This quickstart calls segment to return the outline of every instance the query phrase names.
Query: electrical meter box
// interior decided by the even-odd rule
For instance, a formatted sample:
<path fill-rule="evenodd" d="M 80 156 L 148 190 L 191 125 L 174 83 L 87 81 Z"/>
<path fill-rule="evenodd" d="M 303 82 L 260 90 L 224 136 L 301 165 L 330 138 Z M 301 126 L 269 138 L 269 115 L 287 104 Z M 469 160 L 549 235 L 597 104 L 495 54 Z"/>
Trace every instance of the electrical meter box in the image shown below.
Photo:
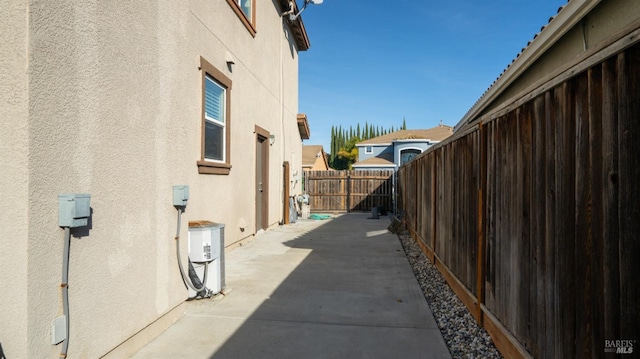
<path fill-rule="evenodd" d="M 61 194 L 58 196 L 59 202 L 59 226 L 73 228 L 87 225 L 90 214 L 90 194 Z"/>
<path fill-rule="evenodd" d="M 209 222 L 201 226 L 196 227 L 190 225 L 188 235 L 189 259 L 193 262 L 210 262 L 220 257 L 222 232 L 221 232 L 224 225 L 211 222 Z"/>
<path fill-rule="evenodd" d="M 187 204 L 189 197 L 189 186 L 187 185 L 177 185 L 173 186 L 173 205 L 176 206 L 180 207 L 187 206 Z"/>

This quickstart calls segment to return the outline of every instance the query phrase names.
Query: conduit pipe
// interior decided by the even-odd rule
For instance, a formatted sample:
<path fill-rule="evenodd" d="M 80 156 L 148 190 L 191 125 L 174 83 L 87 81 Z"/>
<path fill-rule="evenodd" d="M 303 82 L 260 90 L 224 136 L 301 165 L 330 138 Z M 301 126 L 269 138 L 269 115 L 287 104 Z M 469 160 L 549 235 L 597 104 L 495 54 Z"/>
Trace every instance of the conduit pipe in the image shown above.
<path fill-rule="evenodd" d="M 203 291 L 208 292 L 206 287 L 208 270 L 208 262 L 205 262 L 204 267 L 204 274 L 202 286 L 198 289 L 185 274 L 183 266 L 181 261 L 180 248 L 180 241 L 181 215 L 183 211 L 183 207 L 177 207 L 178 212 L 177 221 L 177 227 L 175 239 L 176 241 L 176 252 L 179 269 L 184 283 L 193 290 L 198 293 Z M 191 264 L 190 259 L 188 259 L 190 266 Z M 207 295 L 209 293 L 204 293 Z"/>
<path fill-rule="evenodd" d="M 64 227 L 64 251 L 63 255 L 62 278 L 61 288 L 62 290 L 63 314 L 65 318 L 66 337 L 63 342 L 61 350 L 60 357 L 62 359 L 66 358 L 67 354 L 69 339 L 69 331 L 70 327 L 69 312 L 68 289 L 69 255 L 70 257 L 70 245 L 71 229 L 68 227 Z"/>

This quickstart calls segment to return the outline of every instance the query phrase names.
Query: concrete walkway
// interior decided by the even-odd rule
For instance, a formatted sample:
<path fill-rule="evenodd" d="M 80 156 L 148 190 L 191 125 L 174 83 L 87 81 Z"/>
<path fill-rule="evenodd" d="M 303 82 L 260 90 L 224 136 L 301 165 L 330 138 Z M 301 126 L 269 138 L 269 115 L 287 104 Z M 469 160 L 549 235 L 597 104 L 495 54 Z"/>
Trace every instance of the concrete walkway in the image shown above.
<path fill-rule="evenodd" d="M 226 255 L 226 284 L 233 290 L 221 300 L 200 300 L 187 303 L 185 316 L 136 354 L 133 358 L 340 358 L 451 358 L 448 350 L 407 260 L 397 237 L 386 230 L 390 220 L 384 216 L 377 220 L 368 218 L 370 214 L 345 214 L 325 221 L 304 220 L 268 231 L 257 236 L 249 245 L 235 249 Z"/>

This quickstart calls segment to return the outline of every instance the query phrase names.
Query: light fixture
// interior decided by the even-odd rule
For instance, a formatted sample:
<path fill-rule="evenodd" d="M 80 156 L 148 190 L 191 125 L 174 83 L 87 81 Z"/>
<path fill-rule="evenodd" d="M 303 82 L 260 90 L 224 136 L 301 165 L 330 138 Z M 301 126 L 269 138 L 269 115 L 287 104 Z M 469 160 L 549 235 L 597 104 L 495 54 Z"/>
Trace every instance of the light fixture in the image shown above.
<path fill-rule="evenodd" d="M 273 145 L 275 142 L 275 136 L 274 134 L 270 134 L 269 138 L 270 144 L 271 145 Z"/>
<path fill-rule="evenodd" d="M 309 3 L 316 5 L 322 4 L 324 0 L 304 0 L 304 4 L 297 14 L 295 13 L 294 12 L 295 6 L 294 1 L 290 1 L 289 4 L 290 9 L 286 12 L 281 15 L 283 16 L 288 15 L 291 22 L 295 21 L 306 8 Z"/>
<path fill-rule="evenodd" d="M 231 53 L 227 51 L 225 54 L 225 61 L 230 72 L 232 72 L 232 67 L 235 63 L 235 60 Z"/>

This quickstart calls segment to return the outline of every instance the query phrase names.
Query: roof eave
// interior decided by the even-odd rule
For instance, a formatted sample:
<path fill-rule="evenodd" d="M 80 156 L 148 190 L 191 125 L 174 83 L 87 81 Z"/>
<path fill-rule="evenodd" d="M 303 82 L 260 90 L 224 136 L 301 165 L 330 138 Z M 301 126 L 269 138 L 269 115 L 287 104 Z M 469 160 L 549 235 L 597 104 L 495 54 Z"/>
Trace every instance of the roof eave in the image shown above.
<path fill-rule="evenodd" d="M 306 140 L 310 139 L 310 130 L 307 117 L 306 114 L 298 114 L 297 117 L 297 123 L 301 139 Z"/>
<path fill-rule="evenodd" d="M 594 8 L 603 0 L 570 0 L 562 9 L 543 29 L 535 38 L 517 57 L 491 86 L 480 98 L 463 117 L 454 128 L 454 133 L 469 124 L 512 84 L 537 60 L 545 53 L 571 29 L 578 23 Z"/>
<path fill-rule="evenodd" d="M 295 21 L 290 21 L 288 17 L 284 20 L 289 26 L 294 36 L 294 37 L 298 51 L 307 51 L 310 47 L 310 42 L 301 16 L 298 16 Z M 281 13 L 289 9 L 289 0 L 279 0 L 280 5 L 281 9 L 285 9 Z M 294 12 L 297 13 L 299 12 L 296 2 L 293 2 L 294 8 Z"/>

